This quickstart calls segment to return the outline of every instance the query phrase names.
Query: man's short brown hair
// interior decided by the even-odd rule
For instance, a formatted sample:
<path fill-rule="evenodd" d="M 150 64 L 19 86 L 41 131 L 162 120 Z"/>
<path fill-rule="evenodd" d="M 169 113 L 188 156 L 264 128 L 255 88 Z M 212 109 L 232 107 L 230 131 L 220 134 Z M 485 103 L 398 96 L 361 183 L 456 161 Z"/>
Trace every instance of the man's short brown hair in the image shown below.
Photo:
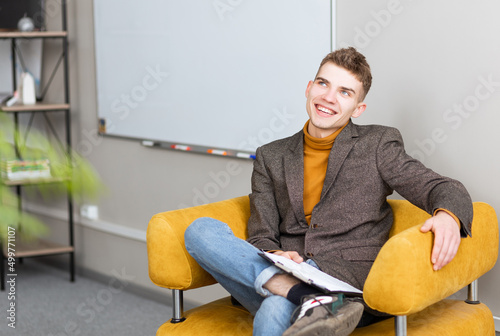
<path fill-rule="evenodd" d="M 360 53 L 353 47 L 344 48 L 336 50 L 328 54 L 321 62 L 319 69 L 325 64 L 331 62 L 338 66 L 347 70 L 354 75 L 356 79 L 362 83 L 363 91 L 360 97 L 360 101 L 363 101 L 367 94 L 371 86 L 372 78 L 370 67 L 366 60 L 365 56 Z"/>

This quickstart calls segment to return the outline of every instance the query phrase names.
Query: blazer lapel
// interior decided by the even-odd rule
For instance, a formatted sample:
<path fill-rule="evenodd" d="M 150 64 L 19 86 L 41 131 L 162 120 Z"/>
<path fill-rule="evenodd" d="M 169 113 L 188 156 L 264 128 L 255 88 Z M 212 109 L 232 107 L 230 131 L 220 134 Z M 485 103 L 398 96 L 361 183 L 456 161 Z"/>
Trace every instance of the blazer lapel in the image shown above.
<path fill-rule="evenodd" d="M 287 152 L 284 158 L 284 166 L 285 176 L 290 202 L 298 222 L 307 225 L 303 204 L 303 188 L 304 172 L 303 149 L 303 133 L 302 131 L 293 136 L 289 144 Z"/>
<path fill-rule="evenodd" d="M 333 184 L 347 156 L 352 149 L 354 145 L 357 141 L 358 134 L 354 124 L 350 120 L 348 126 L 338 135 L 334 143 L 328 159 L 328 166 L 322 191 L 321 198 L 323 198 Z"/>

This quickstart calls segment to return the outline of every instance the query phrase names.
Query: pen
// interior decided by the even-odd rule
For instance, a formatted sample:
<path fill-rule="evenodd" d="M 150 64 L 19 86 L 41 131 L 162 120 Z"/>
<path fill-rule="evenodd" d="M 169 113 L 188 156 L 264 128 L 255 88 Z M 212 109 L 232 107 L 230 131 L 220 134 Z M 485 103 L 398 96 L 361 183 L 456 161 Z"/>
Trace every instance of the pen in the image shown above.
<path fill-rule="evenodd" d="M 143 147 L 144 146 L 152 147 L 156 145 L 157 144 L 153 141 L 147 140 L 143 140 L 142 143 Z"/>
<path fill-rule="evenodd" d="M 207 153 L 218 155 L 223 155 L 223 156 L 227 155 L 227 152 L 223 150 L 212 149 L 210 149 L 206 151 L 209 152 Z"/>
<path fill-rule="evenodd" d="M 256 157 L 255 155 L 247 153 L 237 153 L 236 157 L 242 158 L 255 159 Z"/>
<path fill-rule="evenodd" d="M 174 144 L 170 146 L 172 149 L 188 151 L 192 149 L 191 148 L 190 146 L 175 144 Z"/>

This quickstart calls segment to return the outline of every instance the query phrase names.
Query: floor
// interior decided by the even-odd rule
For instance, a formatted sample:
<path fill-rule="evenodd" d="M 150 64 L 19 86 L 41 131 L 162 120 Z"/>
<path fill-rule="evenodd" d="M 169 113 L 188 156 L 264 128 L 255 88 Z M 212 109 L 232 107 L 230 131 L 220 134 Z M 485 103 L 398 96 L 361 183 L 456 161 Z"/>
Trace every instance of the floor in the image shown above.
<path fill-rule="evenodd" d="M 104 284 L 78 275 L 75 282 L 70 282 L 68 272 L 46 265 L 29 258 L 24 260 L 22 265 L 16 265 L 16 274 L 11 277 L 15 281 L 8 285 L 6 291 L 0 293 L 0 335 L 5 336 L 11 335 L 22 336 L 62 336 L 85 335 L 100 336 L 125 336 L 154 335 L 159 326 L 168 320 L 172 313 L 171 307 L 159 303 L 131 293 L 127 291 L 128 286 L 127 279 L 119 275 Z"/>

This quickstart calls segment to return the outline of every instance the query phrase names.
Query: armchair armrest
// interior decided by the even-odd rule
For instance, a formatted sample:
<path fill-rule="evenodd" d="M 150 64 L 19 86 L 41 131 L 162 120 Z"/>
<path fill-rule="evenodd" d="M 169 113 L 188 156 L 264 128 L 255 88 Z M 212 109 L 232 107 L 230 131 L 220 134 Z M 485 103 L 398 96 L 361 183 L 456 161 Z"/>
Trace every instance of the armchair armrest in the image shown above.
<path fill-rule="evenodd" d="M 212 276 L 200 267 L 186 250 L 184 243 L 184 233 L 187 227 L 196 219 L 202 217 L 211 217 L 224 222 L 230 226 L 236 236 L 243 239 L 247 239 L 247 222 L 250 215 L 249 200 L 248 195 L 227 200 L 189 208 L 165 212 L 154 215 L 150 221 L 147 230 L 147 246 L 149 275 L 152 282 L 161 287 L 182 290 L 192 289 L 209 285 L 216 283 Z"/>
<path fill-rule="evenodd" d="M 411 227 L 391 237 L 381 250 L 370 272 L 364 287 L 364 299 L 371 308 L 395 315 L 407 315 L 418 312 L 431 305 L 451 295 L 469 284 L 493 268 L 498 256 L 498 222 L 494 209 L 486 203 L 475 202 L 474 207 L 474 216 L 472 228 L 472 237 L 462 239 L 457 255 L 449 264 L 439 271 L 434 271 L 430 261 L 433 242 L 433 233 L 420 233 L 420 225 Z"/>

